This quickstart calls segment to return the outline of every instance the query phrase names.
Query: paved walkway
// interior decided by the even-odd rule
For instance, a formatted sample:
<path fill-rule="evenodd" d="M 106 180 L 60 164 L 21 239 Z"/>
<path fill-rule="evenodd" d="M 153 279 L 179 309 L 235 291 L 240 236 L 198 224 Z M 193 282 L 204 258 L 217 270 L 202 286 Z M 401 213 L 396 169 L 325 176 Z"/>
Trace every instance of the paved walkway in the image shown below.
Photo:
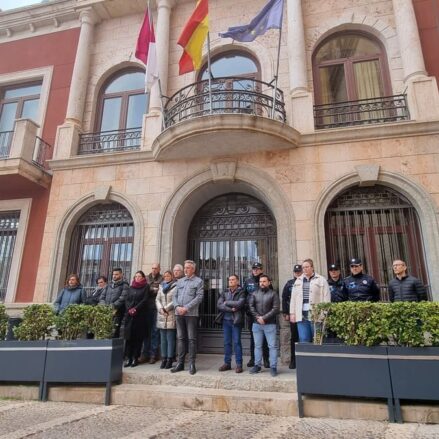
<path fill-rule="evenodd" d="M 84 404 L 45 402 L 22 402 L 7 400 L 0 400 L 0 439 L 18 439 L 22 438 L 57 439 L 81 438 L 94 439 L 129 438 L 181 439 L 185 438 L 198 439 L 288 439 L 301 438 L 324 439 L 437 439 L 439 435 L 439 425 L 404 424 L 400 425 L 374 421 L 353 421 L 309 418 L 301 419 L 295 417 L 283 418 L 261 415 L 222 413 L 167 409 L 158 409 L 142 407 L 108 406 Z"/>

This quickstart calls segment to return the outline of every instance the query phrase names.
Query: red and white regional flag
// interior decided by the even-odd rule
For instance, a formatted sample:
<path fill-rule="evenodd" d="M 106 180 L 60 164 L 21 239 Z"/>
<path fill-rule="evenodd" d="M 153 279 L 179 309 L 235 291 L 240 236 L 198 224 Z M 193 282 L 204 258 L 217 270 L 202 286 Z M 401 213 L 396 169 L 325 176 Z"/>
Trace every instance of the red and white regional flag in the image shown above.
<path fill-rule="evenodd" d="M 139 33 L 135 54 L 136 58 L 142 61 L 146 66 L 145 87 L 145 91 L 148 93 L 155 82 L 159 79 L 156 51 L 156 43 L 153 24 L 149 17 L 149 12 L 147 9 L 142 26 Z"/>

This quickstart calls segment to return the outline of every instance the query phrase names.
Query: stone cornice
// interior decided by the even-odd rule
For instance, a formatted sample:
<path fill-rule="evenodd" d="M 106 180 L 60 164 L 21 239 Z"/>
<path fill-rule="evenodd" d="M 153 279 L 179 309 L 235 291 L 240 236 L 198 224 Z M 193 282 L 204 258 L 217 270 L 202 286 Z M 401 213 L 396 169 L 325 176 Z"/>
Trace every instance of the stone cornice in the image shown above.
<path fill-rule="evenodd" d="M 153 161 L 155 160 L 151 151 L 130 151 L 128 152 L 123 152 L 86 155 L 80 155 L 66 159 L 57 159 L 49 161 L 49 169 L 56 170 L 74 169 L 96 167 L 101 166 L 123 164 Z"/>
<path fill-rule="evenodd" d="M 295 148 L 343 143 L 354 143 L 359 142 L 432 135 L 439 135 L 439 121 L 421 122 L 412 121 L 407 122 L 359 127 L 324 130 L 309 134 L 301 134 L 287 125 L 283 125 L 284 132 L 273 133 L 274 145 L 268 149 L 272 150 L 283 148 L 274 146 L 276 141 L 286 141 L 284 136 L 287 132 L 291 137 L 288 142 L 291 148 Z M 153 147 L 154 151 L 146 150 L 90 155 L 81 155 L 65 159 L 57 159 L 49 161 L 49 165 L 52 170 L 60 170 L 95 167 L 110 165 L 167 160 L 172 160 L 176 157 L 163 157 L 159 150 L 166 144 L 178 143 L 181 136 L 185 137 L 187 128 L 191 127 L 194 135 L 193 121 L 186 129 L 185 124 L 177 125 L 160 134 L 154 142 Z M 218 124 L 214 123 L 216 129 L 210 134 L 208 133 L 210 124 L 204 131 L 211 136 L 219 133 Z M 195 133 L 200 131 L 204 125 L 200 117 L 195 122 L 199 129 Z M 229 156 L 233 156 L 234 150 L 223 154 Z M 230 121 L 230 114 L 224 118 Z M 234 128 L 228 124 L 228 129 Z M 243 151 L 236 150 L 236 154 Z M 240 127 L 245 131 L 246 127 Z"/>

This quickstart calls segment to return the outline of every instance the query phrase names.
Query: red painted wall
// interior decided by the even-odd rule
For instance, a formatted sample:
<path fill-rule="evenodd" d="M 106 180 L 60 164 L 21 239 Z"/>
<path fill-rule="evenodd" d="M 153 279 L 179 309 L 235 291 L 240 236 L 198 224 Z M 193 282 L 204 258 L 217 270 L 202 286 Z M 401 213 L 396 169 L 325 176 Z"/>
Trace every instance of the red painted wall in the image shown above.
<path fill-rule="evenodd" d="M 64 122 L 79 33 L 79 28 L 0 44 L 0 74 L 9 73 L 42 67 L 53 66 L 53 72 L 42 136 L 44 140 L 53 146 L 55 139 L 57 126 Z M 35 283 L 38 273 L 38 266 L 49 197 L 49 190 L 43 188 L 36 184 L 16 175 L 0 176 L 0 200 L 23 198 L 32 198 L 32 204 L 21 265 L 20 275 L 15 302 L 30 302 L 33 298 Z"/>
<path fill-rule="evenodd" d="M 439 85 L 439 0 L 413 0 L 420 36 L 423 53 L 427 71 L 430 76 L 435 76 Z"/>

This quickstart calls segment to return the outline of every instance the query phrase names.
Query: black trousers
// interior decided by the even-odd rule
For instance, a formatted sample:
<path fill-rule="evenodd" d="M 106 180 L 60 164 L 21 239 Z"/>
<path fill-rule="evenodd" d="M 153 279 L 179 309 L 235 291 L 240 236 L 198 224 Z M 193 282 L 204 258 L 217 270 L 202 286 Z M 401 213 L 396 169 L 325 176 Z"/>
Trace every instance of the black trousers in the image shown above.
<path fill-rule="evenodd" d="M 196 356 L 197 340 L 197 334 L 198 316 L 178 316 L 177 314 L 176 318 L 177 340 L 177 355 L 178 357 L 177 362 L 183 364 L 184 364 L 186 352 L 186 348 L 188 350 L 189 358 L 189 363 L 195 363 Z"/>
<path fill-rule="evenodd" d="M 297 323 L 291 323 L 290 321 L 290 332 L 291 336 L 290 341 L 291 362 L 295 362 L 295 343 L 299 340 L 297 327 Z"/>

